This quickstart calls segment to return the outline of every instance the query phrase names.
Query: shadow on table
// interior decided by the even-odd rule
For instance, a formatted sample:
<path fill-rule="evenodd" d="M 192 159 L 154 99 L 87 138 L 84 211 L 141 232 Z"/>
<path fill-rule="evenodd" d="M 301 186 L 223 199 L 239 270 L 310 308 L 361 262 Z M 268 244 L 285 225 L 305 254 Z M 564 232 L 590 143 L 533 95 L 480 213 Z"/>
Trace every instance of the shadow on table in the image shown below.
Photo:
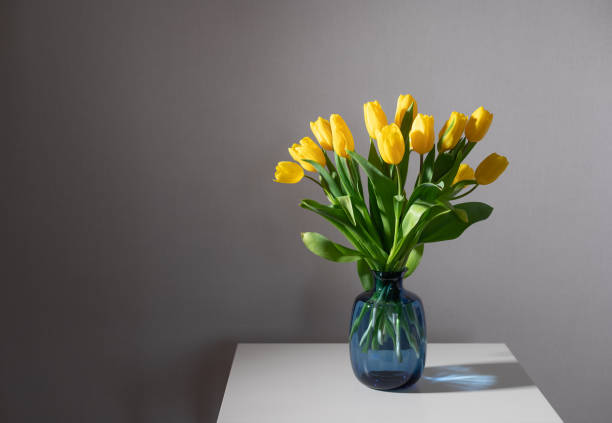
<path fill-rule="evenodd" d="M 392 392 L 407 393 L 433 393 L 474 391 L 520 387 L 534 385 L 532 381 L 519 364 L 515 363 L 495 363 L 443 366 L 425 368 L 423 376 L 416 385 L 406 388 L 400 388 Z"/>

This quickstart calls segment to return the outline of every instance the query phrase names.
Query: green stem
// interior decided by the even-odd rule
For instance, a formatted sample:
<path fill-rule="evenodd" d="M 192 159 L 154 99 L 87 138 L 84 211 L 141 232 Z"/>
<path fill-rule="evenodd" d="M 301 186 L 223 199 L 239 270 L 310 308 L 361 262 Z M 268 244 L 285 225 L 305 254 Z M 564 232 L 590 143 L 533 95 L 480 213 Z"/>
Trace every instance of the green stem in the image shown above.
<path fill-rule="evenodd" d="M 399 168 L 397 165 L 393 165 L 393 166 L 395 170 L 398 191 L 397 192 L 398 195 L 401 195 L 402 191 L 403 191 L 401 185 L 401 179 L 400 175 Z"/>
<path fill-rule="evenodd" d="M 396 337 L 395 352 L 397 357 L 400 362 L 401 360 L 401 342 L 400 321 L 399 308 L 400 308 L 399 304 L 395 306 L 398 310 L 399 311 L 394 314 L 395 322 L 395 328 L 394 326 Z"/>
<path fill-rule="evenodd" d="M 449 200 L 456 200 L 464 197 L 468 195 L 476 189 L 479 185 L 480 184 L 475 184 L 472 188 L 463 194 L 452 198 Z"/>
<path fill-rule="evenodd" d="M 370 269 L 375 269 L 377 267 L 375 263 L 370 259 L 366 257 L 364 257 L 364 259 L 368 265 L 369 265 Z"/>
<path fill-rule="evenodd" d="M 377 305 L 374 305 L 370 314 L 370 321 L 366 330 L 362 335 L 360 339 L 359 344 L 363 346 L 365 342 L 366 341 L 373 330 L 374 324 L 376 320 L 377 316 L 377 312 L 378 310 L 376 306 Z"/>
<path fill-rule="evenodd" d="M 468 141 L 465 144 L 461 150 L 460 152 L 462 156 L 462 159 L 464 159 L 474 146 L 475 144 Z M 465 138 L 466 137 L 462 137 L 460 141 L 460 142 L 464 140 Z"/>
<path fill-rule="evenodd" d="M 364 353 L 369 349 L 376 350 L 382 347 L 388 336 L 392 343 L 394 355 L 398 361 L 402 362 L 402 334 L 405 334 L 409 347 L 419 356 L 418 350 L 421 336 L 417 319 L 409 305 L 402 305 L 400 301 L 388 298 L 390 286 L 389 285 L 375 291 L 365 304 L 353 323 L 349 336 L 349 341 L 353 338 L 358 328 L 362 324 L 367 311 L 370 311 L 367 321 L 367 327 L 357 340 Z M 416 332 L 416 338 L 412 331 L 413 326 Z"/>
<path fill-rule="evenodd" d="M 397 245 L 399 234 L 399 216 L 395 216 L 394 231 L 394 237 L 392 247 L 390 253 L 390 254 L 394 252 L 397 247 Z M 388 266 L 389 263 L 386 263 L 386 270 L 389 271 L 393 270 L 391 266 Z"/>
<path fill-rule="evenodd" d="M 361 182 L 360 175 L 359 171 L 353 160 L 349 158 L 347 161 L 347 167 L 349 171 L 350 176 L 359 195 L 361 200 L 364 200 L 363 189 Z"/>
<path fill-rule="evenodd" d="M 419 173 L 417 181 L 417 185 L 419 185 L 420 184 L 422 179 L 423 169 L 424 159 L 423 154 L 419 154 L 419 161 L 420 165 L 419 169 Z"/>
<path fill-rule="evenodd" d="M 315 179 L 307 175 L 304 175 L 304 177 L 312 181 L 318 185 L 323 189 L 325 190 L 321 183 Z"/>
<path fill-rule="evenodd" d="M 399 215 L 394 213 L 395 214 L 394 219 L 394 226 L 393 241 L 391 251 L 395 251 L 394 250 L 398 241 L 399 231 L 399 223 L 400 219 L 401 211 L 400 211 Z M 397 165 L 393 165 L 393 169 L 395 170 L 397 183 L 398 193 L 396 194 L 400 195 L 402 194 L 401 179 L 399 172 L 399 168 Z M 387 268 L 386 270 L 391 270 Z"/>
<path fill-rule="evenodd" d="M 352 326 L 351 330 L 349 334 L 349 341 L 350 341 L 354 333 L 358 327 L 367 310 L 367 304 L 364 304 L 360 313 L 355 321 Z"/>
<path fill-rule="evenodd" d="M 337 171 L 333 163 L 329 158 L 326 151 L 323 149 L 321 150 L 323 151 L 325 158 L 326 164 L 330 172 L 331 173 L 336 172 L 337 174 Z"/>

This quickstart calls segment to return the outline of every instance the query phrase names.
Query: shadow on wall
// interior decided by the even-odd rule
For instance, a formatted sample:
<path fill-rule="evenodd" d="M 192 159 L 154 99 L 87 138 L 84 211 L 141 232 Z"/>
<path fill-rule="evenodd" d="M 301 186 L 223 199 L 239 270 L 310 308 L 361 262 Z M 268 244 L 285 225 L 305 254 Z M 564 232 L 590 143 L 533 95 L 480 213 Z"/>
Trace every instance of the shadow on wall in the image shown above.
<path fill-rule="evenodd" d="M 422 378 L 417 384 L 407 388 L 401 388 L 392 392 L 405 393 L 433 393 L 474 391 L 521 387 L 535 385 L 518 363 L 493 363 L 430 367 L 425 369 Z"/>
<path fill-rule="evenodd" d="M 196 414 L 198 422 L 212 422 L 216 421 L 219 409 L 224 394 L 228 376 L 235 352 L 236 346 L 236 342 L 226 340 L 215 343 L 211 346 L 201 355 L 198 370 L 194 376 L 194 391 L 196 395 L 195 402 L 197 407 Z"/>
<path fill-rule="evenodd" d="M 236 346 L 236 342 L 220 341 L 210 344 L 193 356 L 180 360 L 174 360 L 162 369 L 156 366 L 154 371 L 142 370 L 131 375 L 132 382 L 123 387 L 120 395 L 127 421 L 135 423 L 144 423 L 168 421 L 195 422 L 214 422 L 216 419 Z"/>

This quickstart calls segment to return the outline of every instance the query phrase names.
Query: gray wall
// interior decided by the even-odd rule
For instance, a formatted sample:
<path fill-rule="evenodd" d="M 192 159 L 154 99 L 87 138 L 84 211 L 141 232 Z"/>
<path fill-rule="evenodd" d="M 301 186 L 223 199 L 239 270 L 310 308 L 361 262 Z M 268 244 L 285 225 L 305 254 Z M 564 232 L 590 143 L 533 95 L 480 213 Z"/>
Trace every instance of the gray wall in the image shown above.
<path fill-rule="evenodd" d="M 423 297 L 428 315 L 431 341 L 506 342 L 566 422 L 609 422 L 612 411 L 610 240 L 612 236 L 610 182 L 612 91 L 612 4 L 608 2 L 311 2 L 83 1 L 4 2 L 1 15 L 4 92 L 2 159 L 6 249 L 1 300 L 0 420 L 14 422 L 206 422 L 215 420 L 236 341 L 344 341 L 351 303 L 360 288 L 352 265 L 330 264 L 306 252 L 298 233 L 310 229 L 341 238 L 316 216 L 296 207 L 302 197 L 322 198 L 311 183 L 288 186 L 271 183 L 275 161 L 287 159 L 287 145 L 309 134 L 307 121 L 335 112 L 343 115 L 356 136 L 358 150 L 366 151 L 361 104 L 375 97 L 392 116 L 397 94 L 410 92 L 418 99 L 420 111 L 435 115 L 438 128 L 453 109 L 468 113 L 482 104 L 495 114 L 492 129 L 468 161 L 474 165 L 493 150 L 509 156 L 510 168 L 496 184 L 479 189 L 471 198 L 493 204 L 494 214 L 458 240 L 428 247 L 421 266 L 406 285 Z"/>

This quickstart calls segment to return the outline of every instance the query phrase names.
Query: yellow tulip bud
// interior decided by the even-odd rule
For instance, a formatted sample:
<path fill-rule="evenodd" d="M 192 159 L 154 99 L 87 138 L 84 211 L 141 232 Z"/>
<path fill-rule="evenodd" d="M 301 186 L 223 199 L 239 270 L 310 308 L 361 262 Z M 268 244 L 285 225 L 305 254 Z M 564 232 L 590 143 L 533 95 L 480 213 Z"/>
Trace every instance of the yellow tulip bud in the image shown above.
<path fill-rule="evenodd" d="M 465 128 L 465 134 L 468 141 L 473 142 L 477 142 L 481 140 L 486 134 L 489 128 L 493 118 L 493 114 L 492 114 L 486 110 L 481 106 L 477 110 L 473 112 Z"/>
<path fill-rule="evenodd" d="M 459 167 L 458 171 L 453 181 L 453 185 L 461 181 L 466 180 L 473 180 L 475 179 L 475 175 L 474 171 L 469 165 L 462 163 Z"/>
<path fill-rule="evenodd" d="M 401 95 L 398 97 L 395 118 L 395 123 L 401 128 L 402 121 L 407 110 L 413 103 L 413 113 L 412 111 L 413 120 L 417 116 L 418 110 L 417 102 L 415 100 L 409 93 L 405 95 Z"/>
<path fill-rule="evenodd" d="M 290 184 L 299 182 L 303 178 L 304 174 L 303 170 L 297 163 L 286 161 L 282 161 L 277 164 L 275 173 L 275 177 L 274 182 Z"/>
<path fill-rule="evenodd" d="M 318 162 L 321 166 L 325 166 L 326 162 L 323 151 L 308 137 L 303 137 L 299 144 L 294 144 L 288 149 L 291 156 L 295 161 L 299 162 L 304 169 L 311 172 L 315 172 L 317 170 L 310 164 L 304 160 L 312 160 Z"/>
<path fill-rule="evenodd" d="M 364 104 L 364 113 L 365 125 L 370 137 L 371 138 L 376 139 L 377 133 L 380 130 L 387 124 L 387 119 L 385 114 L 379 102 L 376 100 Z"/>
<path fill-rule="evenodd" d="M 475 172 L 475 178 L 478 184 L 485 185 L 492 183 L 501 175 L 508 165 L 508 161 L 506 157 L 493 153 L 487 157 L 480 163 Z"/>
<path fill-rule="evenodd" d="M 333 151 L 332 136 L 330 122 L 322 117 L 318 117 L 318 119 L 314 122 L 310 122 L 310 127 L 312 132 L 318 141 L 322 148 L 329 151 Z"/>
<path fill-rule="evenodd" d="M 334 151 L 341 157 L 349 157 L 345 150 L 354 151 L 354 142 L 352 134 L 341 116 L 337 114 L 332 114 L 330 117 L 330 121 Z"/>
<path fill-rule="evenodd" d="M 381 157 L 383 161 L 389 164 L 397 164 L 401 162 L 405 152 L 405 148 L 404 139 L 398 126 L 394 123 L 382 127 L 382 129 L 377 132 L 377 137 L 378 145 Z"/>
<path fill-rule="evenodd" d="M 410 148 L 420 154 L 426 154 L 433 148 L 435 135 L 434 130 L 434 120 L 433 116 L 418 114 L 412 124 L 412 127 L 409 135 L 410 139 Z"/>
<path fill-rule="evenodd" d="M 460 113 L 453 111 L 440 132 L 439 135 L 440 142 L 439 147 L 439 151 L 442 152 L 450 150 L 456 146 L 464 131 L 468 120 L 466 116 Z"/>

